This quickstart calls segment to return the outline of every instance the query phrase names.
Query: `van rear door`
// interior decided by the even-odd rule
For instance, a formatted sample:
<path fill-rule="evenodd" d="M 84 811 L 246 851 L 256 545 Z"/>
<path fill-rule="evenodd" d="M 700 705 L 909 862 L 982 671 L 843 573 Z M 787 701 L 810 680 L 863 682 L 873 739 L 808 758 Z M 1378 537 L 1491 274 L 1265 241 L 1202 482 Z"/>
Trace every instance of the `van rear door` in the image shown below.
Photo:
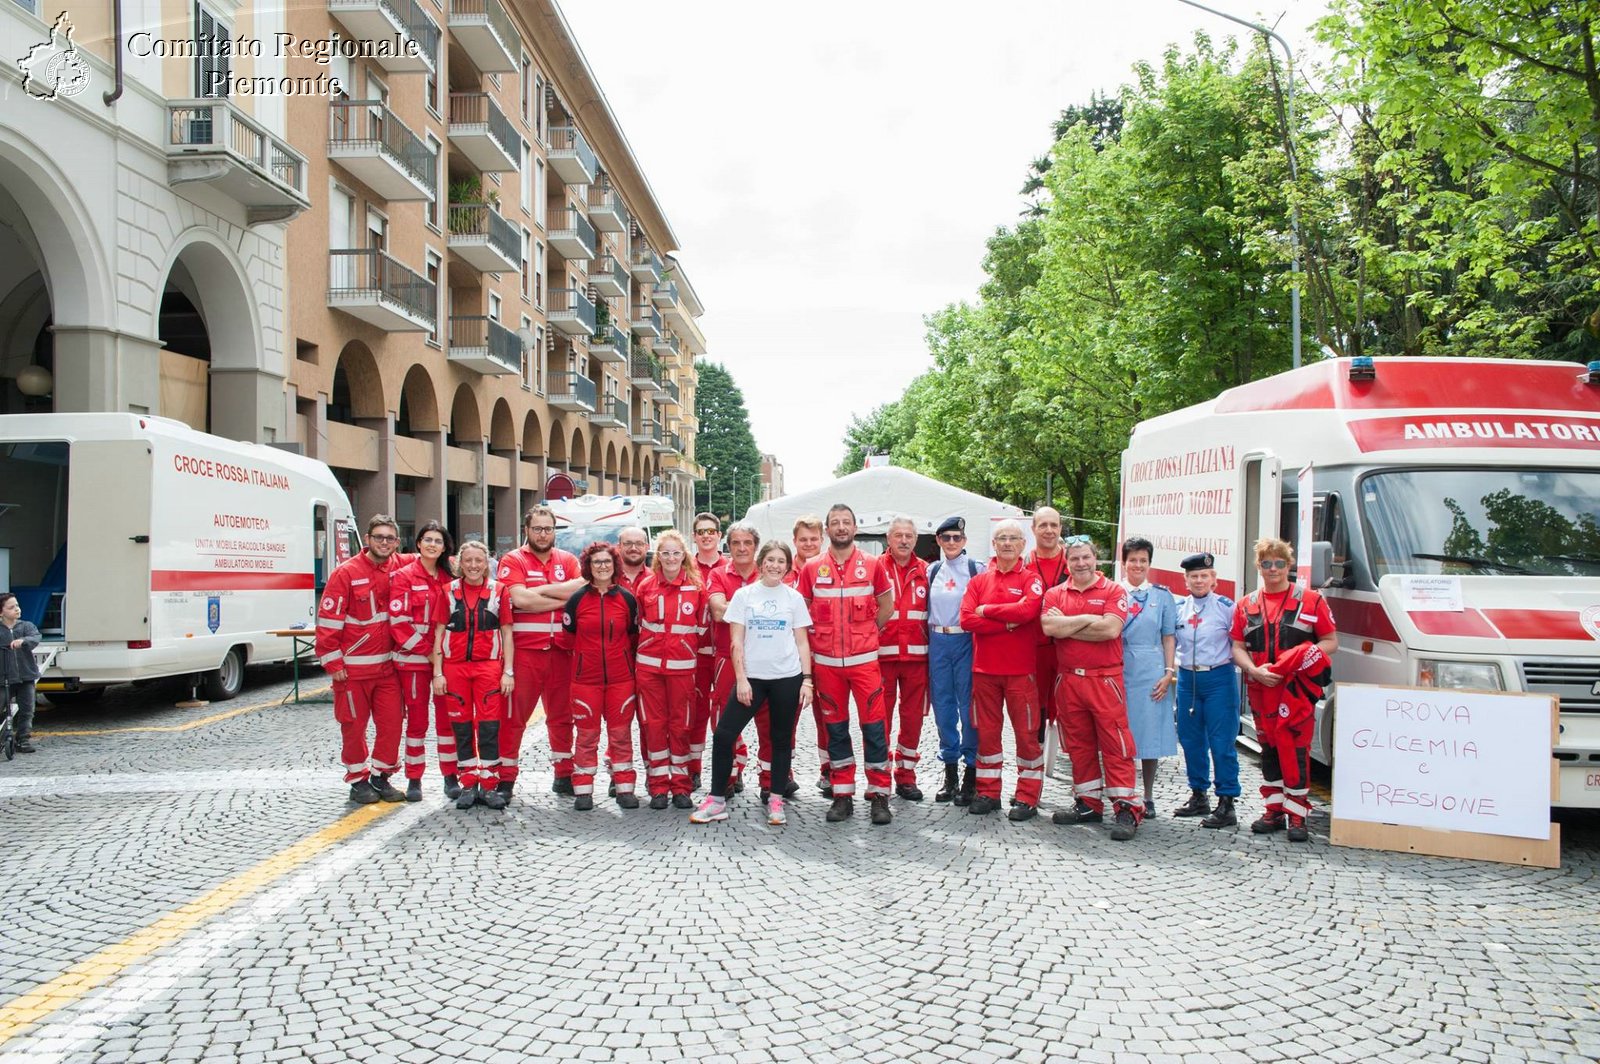
<path fill-rule="evenodd" d="M 71 445 L 70 498 L 68 508 L 68 564 L 65 626 L 67 642 L 148 640 L 150 628 L 151 574 L 152 452 L 145 440 L 77 441 Z"/>

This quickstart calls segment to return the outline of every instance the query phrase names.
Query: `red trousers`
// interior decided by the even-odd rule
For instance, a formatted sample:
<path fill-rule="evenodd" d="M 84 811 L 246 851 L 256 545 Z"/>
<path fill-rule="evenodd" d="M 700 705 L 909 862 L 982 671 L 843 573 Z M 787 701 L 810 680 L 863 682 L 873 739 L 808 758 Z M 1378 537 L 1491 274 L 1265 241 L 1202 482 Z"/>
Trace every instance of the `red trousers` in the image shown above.
<path fill-rule="evenodd" d="M 1036 657 L 1034 678 L 1037 694 L 1037 704 L 1041 709 L 1041 720 L 1038 733 L 1039 742 L 1043 743 L 1047 726 L 1053 715 L 1050 710 L 1054 703 L 1054 695 L 1058 673 L 1058 662 L 1053 639 L 1036 647 Z"/>
<path fill-rule="evenodd" d="M 447 692 L 438 699 L 444 710 L 457 741 L 459 778 L 463 787 L 483 786 L 492 788 L 503 779 L 510 781 L 501 758 L 501 730 L 507 707 L 500 689 L 504 666 L 500 660 L 448 661 L 442 663 Z"/>
<path fill-rule="evenodd" d="M 714 659 L 708 721 L 713 730 L 734 691 L 735 679 L 731 658 L 719 656 Z M 748 762 L 748 748 L 741 733 L 735 744 L 733 779 L 739 779 Z M 765 726 L 767 715 L 764 708 L 757 712 L 757 726 L 759 735 Z"/>
<path fill-rule="evenodd" d="M 715 658 L 709 654 L 700 654 L 697 658 L 693 712 L 689 725 L 690 743 L 690 759 L 686 770 L 693 777 L 698 778 L 701 773 L 705 745 L 712 714 L 712 692 L 715 668 Z"/>
<path fill-rule="evenodd" d="M 633 763 L 633 742 L 632 725 L 636 700 L 635 682 L 631 677 L 606 684 L 571 684 L 571 699 L 573 720 L 576 731 L 572 778 L 575 796 L 593 794 L 594 778 L 598 769 L 598 749 L 603 724 L 607 739 L 607 757 L 617 794 L 632 794 L 635 788 L 636 775 Z"/>
<path fill-rule="evenodd" d="M 374 734 L 371 753 L 370 773 L 385 776 L 397 770 L 402 722 L 402 709 L 399 684 L 393 670 L 386 670 L 381 676 L 333 683 L 334 715 L 341 732 L 341 756 L 347 784 L 364 780 L 369 775 L 367 729 L 370 720 Z"/>
<path fill-rule="evenodd" d="M 694 712 L 696 678 L 694 669 L 657 672 L 641 669 L 636 675 L 636 684 L 643 725 L 648 794 L 691 794 L 691 784 L 689 776 L 691 725 Z"/>
<path fill-rule="evenodd" d="M 1044 760 L 1038 734 L 1041 712 L 1032 675 L 999 675 L 973 673 L 972 710 L 978 741 L 976 776 L 976 794 L 997 801 L 1002 795 L 1003 751 L 1003 732 L 1005 716 L 1009 714 L 1016 745 L 1018 775 L 1015 796 L 1018 801 L 1037 807 L 1041 798 Z"/>
<path fill-rule="evenodd" d="M 887 737 L 890 742 L 895 784 L 915 787 L 921 733 L 928 706 L 929 673 L 926 657 L 912 660 L 880 660 L 879 666 L 882 673 Z M 899 717 L 898 737 L 894 734 L 897 709 Z"/>
<path fill-rule="evenodd" d="M 453 776 L 457 774 L 455 738 L 444 705 L 432 698 L 431 669 L 397 669 L 405 720 L 405 777 L 409 780 L 423 779 L 425 767 L 425 742 L 431 706 L 440 775 Z"/>
<path fill-rule="evenodd" d="M 829 737 L 830 774 L 835 797 L 853 797 L 855 793 L 856 765 L 850 727 L 850 699 L 854 696 L 858 721 L 862 732 L 867 797 L 889 796 L 891 786 L 882 676 L 878 662 L 874 660 L 859 665 L 835 666 L 813 664 L 815 698 L 822 706 Z"/>
<path fill-rule="evenodd" d="M 1268 817 L 1283 814 L 1302 818 L 1309 815 L 1310 749 L 1315 720 L 1313 705 L 1308 710 L 1280 696 L 1280 688 L 1269 688 L 1252 681 L 1247 684 L 1247 698 L 1251 706 L 1258 742 L 1261 748 L 1262 793 Z M 1284 708 L 1291 710 L 1288 716 L 1281 714 Z"/>
<path fill-rule="evenodd" d="M 568 778 L 573 774 L 574 726 L 570 697 L 570 651 L 562 649 L 526 650 L 514 650 L 513 660 L 515 676 L 511 712 L 506 717 L 501 735 L 501 758 L 502 778 L 515 782 L 519 773 L 519 756 L 524 733 L 538 704 L 542 701 L 549 740 L 552 766 L 556 778 Z"/>
<path fill-rule="evenodd" d="M 1060 742 L 1071 761 L 1075 796 L 1092 809 L 1103 812 L 1106 799 L 1118 808 L 1131 808 L 1138 822 L 1144 814 L 1135 765 L 1136 749 L 1127 720 L 1127 708 L 1123 685 L 1123 668 L 1117 668 L 1061 671 L 1056 684 L 1055 707 Z"/>

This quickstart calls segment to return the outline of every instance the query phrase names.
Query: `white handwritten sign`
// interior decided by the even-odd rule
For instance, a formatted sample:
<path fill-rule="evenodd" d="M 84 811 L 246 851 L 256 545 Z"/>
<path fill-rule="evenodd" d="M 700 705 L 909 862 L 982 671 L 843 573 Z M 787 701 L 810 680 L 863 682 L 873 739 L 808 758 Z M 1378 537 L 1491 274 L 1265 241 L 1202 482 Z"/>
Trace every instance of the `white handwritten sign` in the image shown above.
<path fill-rule="evenodd" d="M 1432 689 L 1389 688 L 1340 684 L 1337 690 L 1333 802 L 1334 818 L 1547 840 L 1550 830 L 1551 750 L 1550 702 L 1549 697 Z"/>

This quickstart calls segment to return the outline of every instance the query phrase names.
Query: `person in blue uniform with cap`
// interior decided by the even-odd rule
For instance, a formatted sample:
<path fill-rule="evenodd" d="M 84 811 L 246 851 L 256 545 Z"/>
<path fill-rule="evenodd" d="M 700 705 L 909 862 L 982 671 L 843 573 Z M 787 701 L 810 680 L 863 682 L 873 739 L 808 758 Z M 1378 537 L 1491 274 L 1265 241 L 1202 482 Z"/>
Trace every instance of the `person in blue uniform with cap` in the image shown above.
<path fill-rule="evenodd" d="M 960 627 L 960 606 L 968 584 L 985 567 L 966 554 L 965 520 L 953 515 L 939 525 L 935 534 L 942 555 L 928 570 L 928 605 L 930 696 L 940 741 L 939 756 L 944 765 L 944 784 L 935 797 L 937 802 L 951 802 L 960 806 L 969 805 L 974 795 L 977 736 L 971 714 L 973 635 Z M 965 764 L 964 777 L 957 783 L 958 766 Z"/>
<path fill-rule="evenodd" d="M 1238 672 L 1232 656 L 1231 628 L 1235 606 L 1232 600 L 1214 591 L 1217 580 L 1214 555 L 1203 552 L 1189 555 L 1181 561 L 1189 594 L 1177 604 L 1177 732 L 1192 796 L 1174 811 L 1175 817 L 1202 817 L 1203 828 L 1231 827 L 1237 824 L 1234 803 L 1241 792 L 1236 744 L 1240 717 Z M 1213 810 L 1209 793 L 1214 781 L 1217 804 Z"/>

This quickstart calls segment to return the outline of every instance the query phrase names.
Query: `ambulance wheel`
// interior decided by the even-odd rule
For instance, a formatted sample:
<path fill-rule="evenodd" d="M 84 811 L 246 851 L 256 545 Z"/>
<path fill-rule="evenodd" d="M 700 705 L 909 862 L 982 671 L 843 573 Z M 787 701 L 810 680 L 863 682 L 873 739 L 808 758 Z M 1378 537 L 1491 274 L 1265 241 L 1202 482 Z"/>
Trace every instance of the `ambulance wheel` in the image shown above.
<path fill-rule="evenodd" d="M 97 701 L 103 697 L 106 691 L 105 686 L 85 688 L 71 692 L 44 692 L 41 696 L 54 705 L 65 706 L 83 704 Z"/>
<path fill-rule="evenodd" d="M 205 698 L 211 701 L 221 701 L 231 699 L 239 694 L 243 685 L 245 658 L 244 648 L 236 646 L 228 651 L 218 669 L 202 674 L 202 687 Z"/>

